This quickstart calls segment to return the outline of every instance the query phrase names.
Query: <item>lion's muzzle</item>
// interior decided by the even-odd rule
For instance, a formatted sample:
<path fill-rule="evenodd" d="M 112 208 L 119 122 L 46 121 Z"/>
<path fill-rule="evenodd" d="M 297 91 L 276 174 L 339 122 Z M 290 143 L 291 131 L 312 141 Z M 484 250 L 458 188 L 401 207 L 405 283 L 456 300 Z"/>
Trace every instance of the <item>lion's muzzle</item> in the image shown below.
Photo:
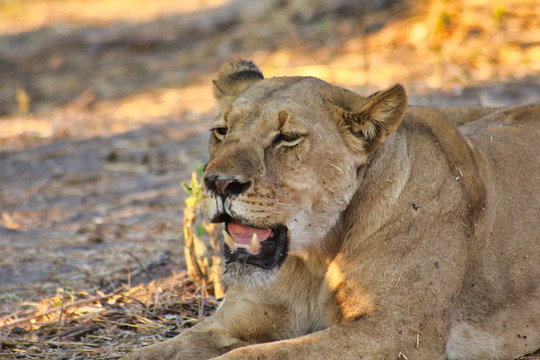
<path fill-rule="evenodd" d="M 207 189 L 215 193 L 223 199 L 223 200 L 228 197 L 232 195 L 238 195 L 245 192 L 251 185 L 251 181 L 242 182 L 234 177 L 225 177 L 217 175 L 205 175 L 204 180 Z"/>

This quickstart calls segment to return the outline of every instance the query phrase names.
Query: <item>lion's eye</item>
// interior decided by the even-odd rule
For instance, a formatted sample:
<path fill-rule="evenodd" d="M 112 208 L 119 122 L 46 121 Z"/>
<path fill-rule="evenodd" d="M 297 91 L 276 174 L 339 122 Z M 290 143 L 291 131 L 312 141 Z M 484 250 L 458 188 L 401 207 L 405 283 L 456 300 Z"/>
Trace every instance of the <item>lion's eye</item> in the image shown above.
<path fill-rule="evenodd" d="M 279 133 L 274 137 L 273 144 L 275 146 L 282 144 L 289 147 L 294 146 L 298 144 L 303 140 L 304 136 L 304 135 L 297 133 Z"/>
<path fill-rule="evenodd" d="M 224 138 L 228 131 L 228 128 L 226 127 L 215 127 L 217 128 L 213 128 L 212 131 L 216 138 L 221 141 Z"/>

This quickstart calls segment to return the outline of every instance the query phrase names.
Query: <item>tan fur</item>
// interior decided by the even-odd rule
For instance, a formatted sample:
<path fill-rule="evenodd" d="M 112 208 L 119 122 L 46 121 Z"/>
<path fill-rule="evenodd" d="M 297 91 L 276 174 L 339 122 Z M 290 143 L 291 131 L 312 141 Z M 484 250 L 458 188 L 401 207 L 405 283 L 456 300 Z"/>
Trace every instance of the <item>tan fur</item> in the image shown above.
<path fill-rule="evenodd" d="M 221 107 L 210 143 L 210 159 L 205 173 L 234 177 L 251 186 L 244 192 L 221 203 L 205 188 L 201 209 L 210 217 L 224 210 L 261 228 L 284 223 L 289 230 L 289 254 L 281 267 L 268 271 L 253 267 L 232 266 L 225 272 L 230 285 L 226 297 L 216 314 L 171 340 L 131 353 L 125 359 L 446 359 L 512 359 L 540 348 L 540 116 L 540 104 L 506 109 L 453 108 L 444 110 L 426 107 L 407 107 L 406 94 L 400 85 L 365 98 L 314 78 L 276 78 L 263 80 L 252 63 L 234 62 L 223 66 L 216 82 L 216 95 Z M 293 143 L 275 143 L 278 134 L 302 134 Z M 247 66 L 250 72 L 235 78 L 234 72 Z"/>

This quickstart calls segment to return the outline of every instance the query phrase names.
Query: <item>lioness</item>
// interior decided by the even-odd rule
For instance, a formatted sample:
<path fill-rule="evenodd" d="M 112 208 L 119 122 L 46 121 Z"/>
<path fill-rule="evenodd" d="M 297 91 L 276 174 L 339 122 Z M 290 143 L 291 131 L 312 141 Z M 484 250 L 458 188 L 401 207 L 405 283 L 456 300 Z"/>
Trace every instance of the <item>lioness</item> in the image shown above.
<path fill-rule="evenodd" d="M 265 79 L 254 63 L 240 60 L 224 64 L 213 84 L 220 111 L 211 129 L 210 159 L 205 169 L 201 208 L 212 222 L 224 223 L 225 277 L 229 285 L 227 295 L 216 314 L 172 339 L 130 354 L 127 359 L 483 359 L 512 359 L 540 348 L 540 104 L 499 110 L 454 108 L 446 111 L 428 107 L 408 107 L 404 89 L 399 84 L 366 98 L 313 77 L 282 77 Z M 452 123 L 465 123 L 459 130 Z"/>

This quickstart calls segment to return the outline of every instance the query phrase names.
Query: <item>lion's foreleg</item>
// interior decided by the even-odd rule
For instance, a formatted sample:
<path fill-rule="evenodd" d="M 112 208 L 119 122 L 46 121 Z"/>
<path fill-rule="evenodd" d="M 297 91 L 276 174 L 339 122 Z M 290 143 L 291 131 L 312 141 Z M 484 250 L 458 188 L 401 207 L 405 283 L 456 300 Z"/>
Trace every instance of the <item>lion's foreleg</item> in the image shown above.
<path fill-rule="evenodd" d="M 192 328 L 185 330 L 177 336 L 169 340 L 150 346 L 141 349 L 125 356 L 121 360 L 180 360 L 184 359 L 191 360 L 198 360 L 209 359 L 220 355 L 238 347 L 247 345 L 247 343 L 233 336 L 222 326 L 218 320 L 212 317 L 198 324 Z"/>
<path fill-rule="evenodd" d="M 439 338 L 419 336 L 417 329 L 403 327 L 403 330 L 395 331 L 396 323 L 380 322 L 375 315 L 371 320 L 359 319 L 353 322 L 340 324 L 321 331 L 297 338 L 242 347 L 215 358 L 212 360 L 284 360 L 291 359 L 327 360 L 356 359 L 360 358 L 373 360 L 380 359 L 423 359 L 440 360 L 444 359 L 444 340 Z"/>

